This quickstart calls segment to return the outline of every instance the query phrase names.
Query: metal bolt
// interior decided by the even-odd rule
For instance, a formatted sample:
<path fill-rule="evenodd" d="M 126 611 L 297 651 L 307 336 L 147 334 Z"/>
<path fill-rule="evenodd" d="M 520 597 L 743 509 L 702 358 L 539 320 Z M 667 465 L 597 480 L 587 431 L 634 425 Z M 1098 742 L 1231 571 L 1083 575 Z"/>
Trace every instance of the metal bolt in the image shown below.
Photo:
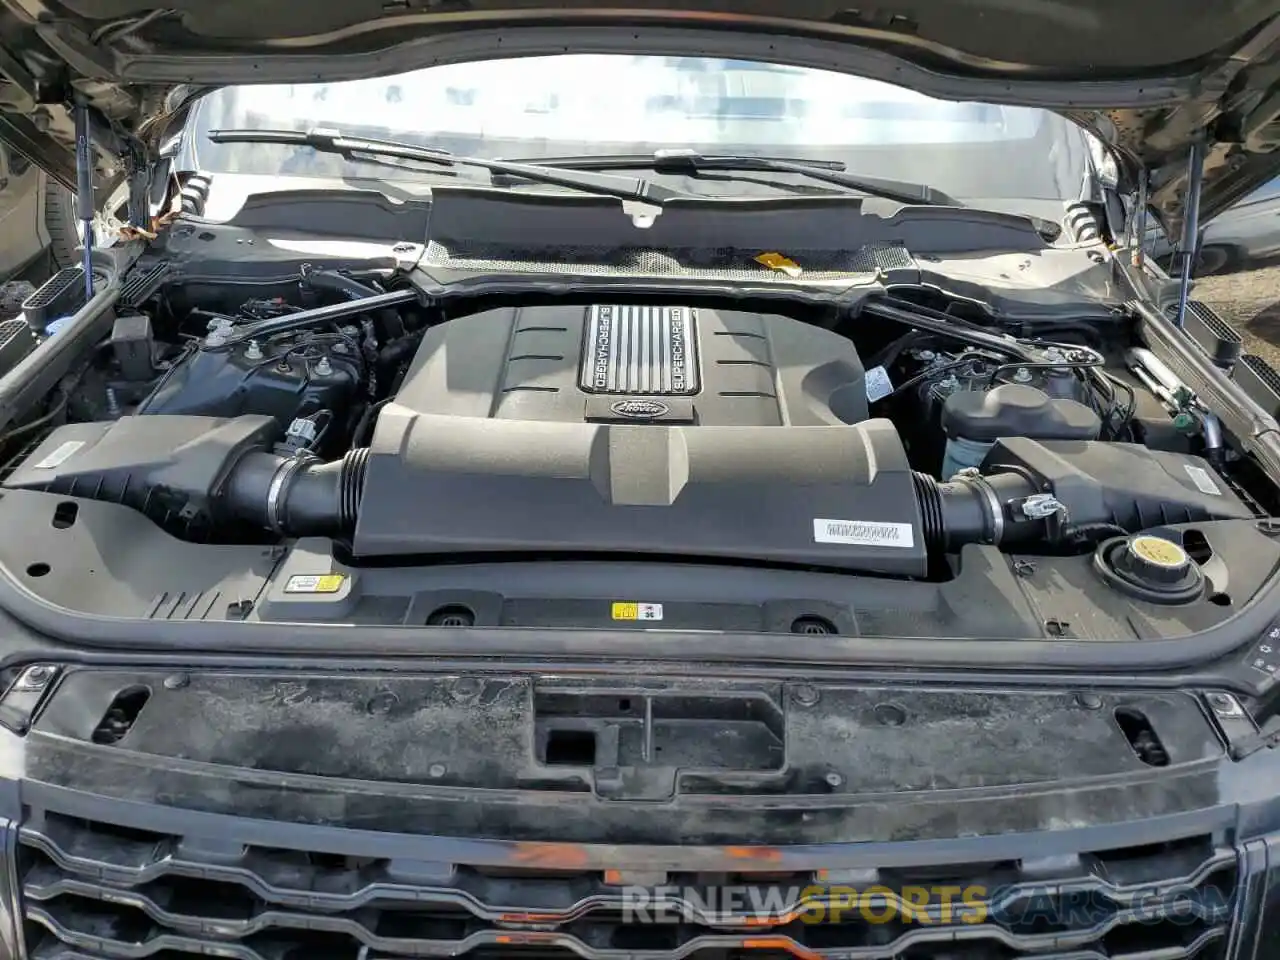
<path fill-rule="evenodd" d="M 1231 717 L 1242 716 L 1244 712 L 1242 707 L 1235 697 L 1222 693 L 1210 693 L 1205 697 L 1217 716 L 1224 717 Z"/>
<path fill-rule="evenodd" d="M 249 341 L 245 351 L 245 358 L 254 361 L 260 360 L 264 357 L 259 340 L 253 339 Z"/>
<path fill-rule="evenodd" d="M 462 677 L 453 682 L 450 692 L 454 700 L 463 701 L 473 698 L 481 692 L 483 686 L 481 681 L 477 678 L 471 677 Z"/>
<path fill-rule="evenodd" d="M 190 678 L 187 674 L 181 673 L 177 673 L 166 677 L 163 681 L 164 689 L 175 690 L 184 688 L 190 684 Z"/>
<path fill-rule="evenodd" d="M 1018 367 L 1014 374 L 1013 380 L 1018 383 L 1029 383 L 1032 379 L 1032 375 L 1029 369 L 1024 367 Z"/>
<path fill-rule="evenodd" d="M 434 779 L 438 779 L 444 776 L 446 772 L 446 766 L 441 763 L 434 763 L 429 766 L 428 771 L 429 776 Z"/>
<path fill-rule="evenodd" d="M 811 706 L 817 703 L 819 699 L 819 694 L 816 688 L 808 684 L 795 687 L 793 693 L 794 700 L 799 704 L 806 706 Z"/>
<path fill-rule="evenodd" d="M 52 678 L 55 670 L 50 666 L 44 665 L 37 665 L 29 668 L 22 675 L 20 685 L 27 688 L 40 688 L 47 684 Z"/>
<path fill-rule="evenodd" d="M 1096 694 L 1090 693 L 1081 693 L 1076 695 L 1075 699 L 1078 706 L 1091 710 L 1099 709 L 1102 705 L 1102 698 Z"/>
<path fill-rule="evenodd" d="M 332 374 L 333 369 L 327 356 L 322 356 L 316 362 L 313 369 L 315 375 L 321 377 L 326 377 Z"/>
<path fill-rule="evenodd" d="M 826 774 L 824 778 L 825 782 L 832 788 L 839 788 L 844 782 L 844 778 L 838 773 L 833 771 Z"/>

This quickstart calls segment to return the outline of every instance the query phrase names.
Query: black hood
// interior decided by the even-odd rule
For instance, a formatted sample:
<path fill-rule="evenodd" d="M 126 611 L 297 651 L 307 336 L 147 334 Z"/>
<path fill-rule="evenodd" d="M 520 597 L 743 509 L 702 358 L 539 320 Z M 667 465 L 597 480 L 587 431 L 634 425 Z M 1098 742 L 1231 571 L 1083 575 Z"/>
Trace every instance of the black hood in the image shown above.
<path fill-rule="evenodd" d="M 1152 201 L 1173 228 L 1182 216 L 1187 151 L 1199 139 L 1207 145 L 1202 214 L 1211 217 L 1280 170 L 1280 0 L 882 0 L 874 6 L 831 0 L 673 0 L 600 6 L 597 0 L 273 0 L 178 0 L 163 9 L 128 0 L 0 0 L 0 137 L 69 185 L 74 185 L 74 139 L 68 104 L 83 96 L 92 106 L 101 183 L 147 167 L 192 100 L 213 87 L 229 84 L 331 81 L 394 73 L 438 63 L 567 52 L 718 56 L 838 70 L 897 83 L 932 96 L 1054 109 L 1096 133 L 1115 152 L 1124 185 L 1132 186 L 1145 168 L 1150 177 Z"/>

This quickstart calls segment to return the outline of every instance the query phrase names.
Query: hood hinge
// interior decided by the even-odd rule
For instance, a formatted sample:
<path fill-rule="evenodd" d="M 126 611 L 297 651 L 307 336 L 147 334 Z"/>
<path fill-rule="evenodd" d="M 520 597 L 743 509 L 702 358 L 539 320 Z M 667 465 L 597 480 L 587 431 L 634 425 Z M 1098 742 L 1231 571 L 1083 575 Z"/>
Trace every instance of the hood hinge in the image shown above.
<path fill-rule="evenodd" d="M 87 297 L 92 298 L 94 280 L 92 261 L 94 235 L 93 225 L 96 215 L 94 146 L 115 156 L 122 166 L 128 190 L 128 217 L 131 224 L 149 227 L 150 215 L 149 197 L 152 171 L 144 145 L 134 137 L 121 133 L 100 113 L 91 106 L 84 95 L 77 93 L 71 101 L 76 141 L 76 215 L 81 225 L 82 261 Z"/>
<path fill-rule="evenodd" d="M 76 215 L 81 224 L 82 252 L 82 267 L 85 286 L 86 302 L 93 298 L 94 278 L 92 264 L 93 242 L 93 223 L 95 207 L 94 194 L 95 167 L 91 142 L 92 122 L 90 108 L 87 101 L 82 95 L 78 95 L 73 102 L 73 109 L 76 143 Z"/>
<path fill-rule="evenodd" d="M 1187 181 L 1182 224 L 1181 238 L 1179 242 L 1179 282 L 1177 308 L 1175 323 L 1177 327 L 1183 328 L 1194 266 L 1199 244 L 1199 219 L 1206 146 L 1204 140 L 1196 140 L 1190 147 L 1187 164 Z"/>
<path fill-rule="evenodd" d="M 1125 245 L 1131 252 L 1131 266 L 1141 270 L 1145 264 L 1147 235 L 1149 215 L 1149 173 L 1144 164 L 1137 172 L 1137 195 L 1131 195 L 1132 201 L 1131 213 L 1126 220 L 1125 231 Z"/>

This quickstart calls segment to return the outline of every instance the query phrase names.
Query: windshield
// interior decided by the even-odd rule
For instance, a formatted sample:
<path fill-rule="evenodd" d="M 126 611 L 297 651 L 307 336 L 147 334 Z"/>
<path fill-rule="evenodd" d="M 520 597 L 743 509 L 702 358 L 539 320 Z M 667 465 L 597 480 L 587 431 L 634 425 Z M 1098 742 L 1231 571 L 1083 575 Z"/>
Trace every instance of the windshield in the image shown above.
<path fill-rule="evenodd" d="M 184 148 L 194 170 L 276 177 L 372 177 L 384 180 L 439 182 L 442 171 L 354 164 L 310 149 L 257 144 L 213 144 L 207 131 L 227 128 L 288 129 L 335 128 L 354 135 L 407 141 L 486 158 L 524 159 L 572 155 L 648 154 L 662 148 L 689 148 L 702 152 L 841 161 L 852 174 L 922 183 L 975 205 L 1057 216 L 1063 202 L 1078 199 L 1089 167 L 1087 139 L 1081 129 L 1047 110 L 936 100 L 889 84 L 825 71 L 710 58 L 563 55 L 438 66 L 386 78 L 325 84 L 230 87 L 207 96 L 194 114 Z M 690 189 L 717 196 L 777 191 L 778 176 L 773 184 L 724 180 L 691 181 Z M 806 188 L 818 193 L 831 190 L 811 183 Z M 446 170 L 444 176 L 483 176 Z"/>

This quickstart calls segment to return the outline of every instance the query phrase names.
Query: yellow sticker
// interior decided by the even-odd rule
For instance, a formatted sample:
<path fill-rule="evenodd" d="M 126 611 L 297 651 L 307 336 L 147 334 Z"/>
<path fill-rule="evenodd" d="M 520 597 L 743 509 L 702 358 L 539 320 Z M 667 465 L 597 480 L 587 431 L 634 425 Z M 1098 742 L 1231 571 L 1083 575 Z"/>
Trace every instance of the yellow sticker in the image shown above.
<path fill-rule="evenodd" d="M 611 619 L 622 621 L 661 621 L 663 617 L 663 605 L 656 603 L 622 602 L 613 602 L 611 606 Z"/>
<path fill-rule="evenodd" d="M 782 272 L 791 277 L 799 277 L 802 273 L 801 267 L 789 258 L 777 252 L 764 252 L 755 257 L 755 261 L 775 271 Z"/>
<path fill-rule="evenodd" d="M 318 594 L 329 594 L 338 592 L 347 578 L 342 574 L 327 574 L 325 575 L 294 575 L 290 577 L 286 584 L 284 592 L 289 593 Z"/>

